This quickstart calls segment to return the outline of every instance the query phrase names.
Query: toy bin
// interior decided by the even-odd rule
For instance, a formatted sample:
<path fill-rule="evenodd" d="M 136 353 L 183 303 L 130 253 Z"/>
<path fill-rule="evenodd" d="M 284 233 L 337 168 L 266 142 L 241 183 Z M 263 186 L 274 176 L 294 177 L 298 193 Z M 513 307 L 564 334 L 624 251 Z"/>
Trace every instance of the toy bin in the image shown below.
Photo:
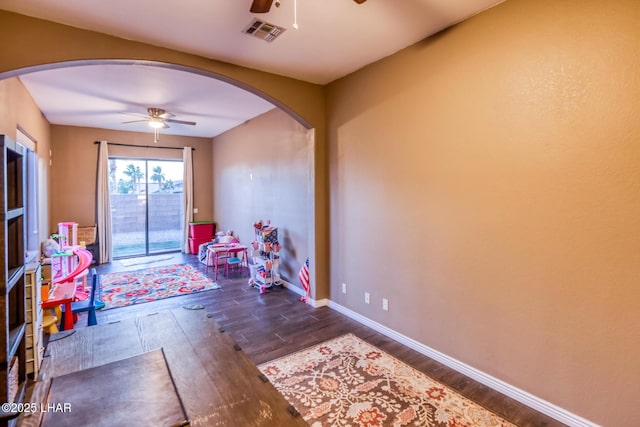
<path fill-rule="evenodd" d="M 215 233 L 215 224 L 212 222 L 191 222 L 189 225 L 189 237 L 194 238 L 200 239 L 205 238 L 211 240 Z M 197 252 L 197 246 L 196 249 Z"/>
<path fill-rule="evenodd" d="M 200 245 L 204 243 L 210 242 L 213 238 L 210 236 L 208 237 L 198 238 L 194 237 L 190 237 L 189 240 L 189 245 L 190 253 L 194 254 L 198 254 L 199 248 Z"/>

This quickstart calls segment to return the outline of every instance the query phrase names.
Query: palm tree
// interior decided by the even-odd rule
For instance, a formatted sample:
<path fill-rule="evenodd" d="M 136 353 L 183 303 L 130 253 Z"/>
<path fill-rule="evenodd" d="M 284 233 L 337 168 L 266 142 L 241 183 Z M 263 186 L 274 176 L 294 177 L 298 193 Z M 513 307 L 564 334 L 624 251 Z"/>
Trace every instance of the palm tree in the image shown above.
<path fill-rule="evenodd" d="M 157 188 L 158 190 L 156 191 L 162 191 L 162 183 L 165 179 L 165 175 L 162 171 L 162 167 L 158 165 L 158 166 L 153 167 L 152 172 L 153 170 L 153 174 L 150 179 L 158 184 Z"/>
<path fill-rule="evenodd" d="M 151 170 L 153 171 L 153 175 L 151 176 L 151 180 L 160 184 L 165 180 L 165 175 L 162 171 L 162 167 L 160 166 L 156 166 Z"/>
<path fill-rule="evenodd" d="M 164 192 L 171 192 L 175 189 L 175 185 L 171 179 L 170 179 L 163 184 L 161 190 Z"/>
<path fill-rule="evenodd" d="M 133 184 L 134 184 L 135 191 L 137 194 L 138 190 L 138 186 L 137 183 L 142 179 L 144 178 L 144 173 L 141 171 L 139 166 L 136 166 L 132 164 L 128 164 L 123 173 L 131 178 Z"/>

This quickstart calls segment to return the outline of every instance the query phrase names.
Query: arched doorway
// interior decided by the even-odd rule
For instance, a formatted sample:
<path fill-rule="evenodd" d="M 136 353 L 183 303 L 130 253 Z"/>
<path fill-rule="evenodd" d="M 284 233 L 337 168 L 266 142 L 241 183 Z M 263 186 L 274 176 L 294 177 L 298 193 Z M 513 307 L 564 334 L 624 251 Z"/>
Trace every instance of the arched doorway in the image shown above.
<path fill-rule="evenodd" d="M 301 239 L 300 227 L 294 232 L 288 232 L 285 222 L 280 224 L 282 231 L 290 246 L 288 249 L 290 260 L 285 263 L 289 280 L 299 287 L 295 279 L 297 270 L 307 255 L 312 259 L 315 248 L 314 175 L 314 140 L 315 132 L 309 128 L 309 124 L 298 115 L 284 109 L 280 109 L 286 118 L 299 127 L 299 138 L 303 140 L 306 147 L 306 152 L 303 157 L 304 165 L 308 172 L 305 178 L 307 187 L 304 192 L 309 197 L 296 204 L 297 209 L 305 211 L 302 220 L 299 214 L 296 222 L 304 226 L 304 235 Z M 30 67 L 24 71 L 26 76 L 42 73 L 52 73 L 58 70 L 86 67 L 115 67 L 156 70 L 163 69 L 178 73 L 189 73 L 205 79 L 211 79 L 222 82 L 227 86 L 232 86 L 238 91 L 247 91 L 247 85 L 242 84 L 232 85 L 229 78 L 220 79 L 219 75 L 204 70 L 170 64 L 146 61 L 142 63 L 138 61 L 121 60 L 93 61 L 74 61 Z M 60 183 L 60 179 L 54 179 L 58 184 L 58 191 L 48 194 L 43 191 L 43 198 L 53 199 L 51 212 L 56 216 L 58 212 L 56 194 L 61 194 L 61 189 L 70 187 L 68 183 Z M 273 212 L 277 211 L 277 207 L 272 206 L 269 213 L 264 217 L 280 222 Z M 245 240 L 250 238 L 247 228 L 251 225 L 247 223 L 243 233 Z M 315 277 L 315 263 L 311 263 L 311 278 Z M 196 90 L 202 96 L 216 96 L 213 94 Z M 259 96 L 268 99 L 272 98 L 256 90 Z M 10 72 L 4 74 L 20 76 L 20 72 Z M 220 200 L 213 205 L 227 206 Z M 296 244 L 296 240 L 303 242 L 302 246 Z M 234 228 L 239 228 L 238 224 L 230 224 Z M 57 219 L 53 218 L 51 222 L 55 223 Z M 262 216 L 257 212 L 256 218 Z M 80 85 L 76 79 L 76 86 Z M 285 190 L 278 193 L 286 193 Z M 75 150 L 73 146 L 69 149 Z M 263 148 L 268 151 L 268 147 Z"/>

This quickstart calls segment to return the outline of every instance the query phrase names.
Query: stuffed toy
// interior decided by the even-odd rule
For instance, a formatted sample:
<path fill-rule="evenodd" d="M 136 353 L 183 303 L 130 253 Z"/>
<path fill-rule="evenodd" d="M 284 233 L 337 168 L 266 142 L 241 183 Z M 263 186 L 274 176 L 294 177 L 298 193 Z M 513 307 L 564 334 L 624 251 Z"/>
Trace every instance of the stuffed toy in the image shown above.
<path fill-rule="evenodd" d="M 231 230 L 229 230 L 225 232 L 224 231 L 220 231 L 216 233 L 216 237 L 214 238 L 213 243 L 227 244 L 236 243 L 240 243 L 239 239 L 233 235 L 235 231 Z"/>

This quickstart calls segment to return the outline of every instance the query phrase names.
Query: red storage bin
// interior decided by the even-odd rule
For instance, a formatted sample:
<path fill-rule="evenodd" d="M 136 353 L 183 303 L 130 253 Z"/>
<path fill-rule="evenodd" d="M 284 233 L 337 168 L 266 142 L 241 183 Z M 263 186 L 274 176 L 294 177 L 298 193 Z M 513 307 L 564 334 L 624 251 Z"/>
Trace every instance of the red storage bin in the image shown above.
<path fill-rule="evenodd" d="M 214 235 L 215 231 L 214 222 L 194 222 L 189 224 L 189 236 L 193 238 L 204 238 L 211 239 Z"/>
<path fill-rule="evenodd" d="M 193 254 L 198 254 L 199 246 L 204 243 L 210 242 L 212 239 L 211 237 L 207 237 L 199 238 L 190 237 L 189 240 L 189 244 L 190 252 Z"/>

